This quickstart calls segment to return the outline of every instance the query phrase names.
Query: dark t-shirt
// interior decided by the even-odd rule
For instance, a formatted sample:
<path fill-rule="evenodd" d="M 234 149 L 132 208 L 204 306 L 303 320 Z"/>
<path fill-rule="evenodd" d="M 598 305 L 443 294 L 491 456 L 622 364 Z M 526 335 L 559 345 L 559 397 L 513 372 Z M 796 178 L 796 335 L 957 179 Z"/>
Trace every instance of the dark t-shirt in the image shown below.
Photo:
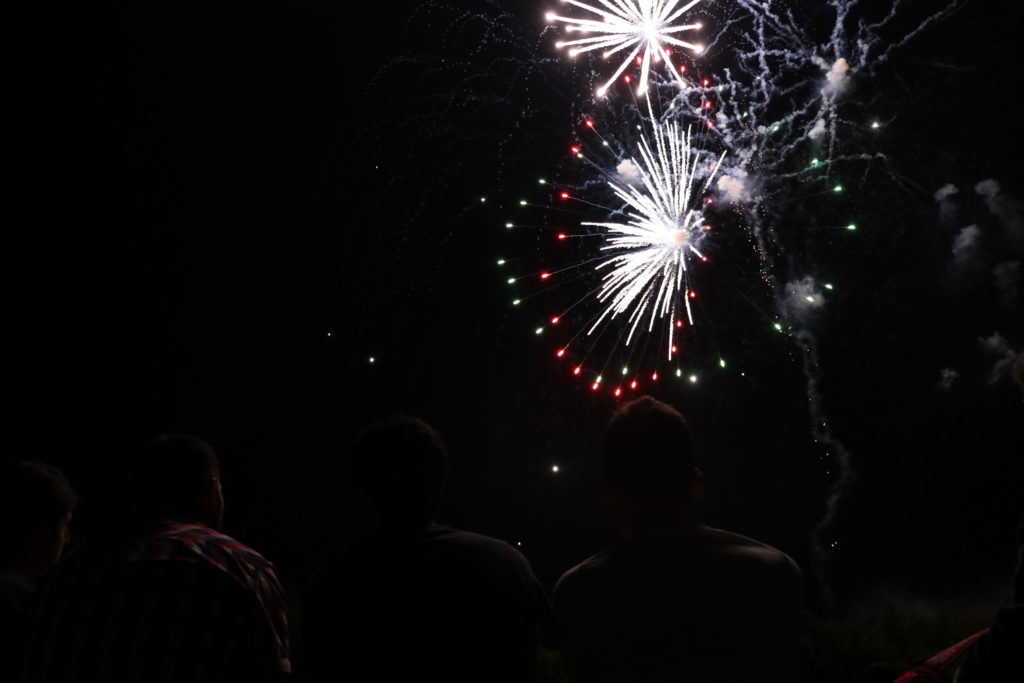
<path fill-rule="evenodd" d="M 749 538 L 696 524 L 689 528 L 637 538 L 600 552 L 564 574 L 556 586 L 553 601 L 560 642 L 570 680 L 575 682 L 658 683 L 669 681 L 716 683 L 795 681 L 801 601 L 801 574 L 795 563 L 782 552 Z"/>
<path fill-rule="evenodd" d="M 310 583 L 303 598 L 305 673 L 314 680 L 479 681 L 521 681 L 528 677 L 534 669 L 539 625 L 548 610 L 548 602 L 526 559 L 507 543 L 491 538 L 434 524 L 419 533 L 403 537 L 378 537 L 346 545 Z"/>

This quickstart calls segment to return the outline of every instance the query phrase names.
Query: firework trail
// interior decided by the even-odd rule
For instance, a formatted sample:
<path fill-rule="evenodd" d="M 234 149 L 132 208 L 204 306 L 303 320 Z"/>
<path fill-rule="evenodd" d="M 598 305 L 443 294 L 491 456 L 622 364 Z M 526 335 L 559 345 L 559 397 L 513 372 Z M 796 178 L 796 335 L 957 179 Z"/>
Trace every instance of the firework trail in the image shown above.
<path fill-rule="evenodd" d="M 844 496 L 856 479 L 850 452 L 831 429 L 820 387 L 821 375 L 814 315 L 825 294 L 806 271 L 814 265 L 796 261 L 789 246 L 795 240 L 786 230 L 798 220 L 793 199 L 845 191 L 836 176 L 851 168 L 876 168 L 900 184 L 905 181 L 888 166 L 885 156 L 860 153 L 865 131 L 878 130 L 878 121 L 867 122 L 861 105 L 843 98 L 857 79 L 872 78 L 893 52 L 926 28 L 948 16 L 963 4 L 954 0 L 921 20 L 916 28 L 896 38 L 884 37 L 903 3 L 896 0 L 884 15 L 870 20 L 857 0 L 827 0 L 832 19 L 814 31 L 798 22 L 790 10 L 773 0 L 738 0 L 707 47 L 707 53 L 732 52 L 715 87 L 719 107 L 713 123 L 718 142 L 735 162 L 723 171 L 717 190 L 743 210 L 744 220 L 756 240 L 764 279 L 773 290 L 778 308 L 786 316 L 791 336 L 802 353 L 812 437 L 826 451 L 837 472 L 827 491 L 824 512 L 812 531 L 812 563 L 824 602 L 831 605 L 832 595 L 824 576 L 829 552 L 839 542 L 830 534 Z M 675 96 L 674 116 L 689 122 L 706 114 L 707 92 L 693 87 Z M 843 222 L 847 231 L 855 231 L 856 224 Z"/>
<path fill-rule="evenodd" d="M 846 95 L 861 81 L 872 78 L 893 52 L 931 25 L 949 16 L 964 3 L 953 0 L 922 18 L 913 29 L 891 36 L 902 2 L 897 0 L 877 17 L 858 0 L 826 0 L 813 22 L 799 20 L 789 7 L 773 0 L 710 1 L 701 7 L 717 18 L 715 32 L 703 52 L 705 63 L 714 63 L 719 76 L 689 84 L 663 53 L 667 76 L 651 70 L 647 55 L 660 49 L 657 19 L 670 3 L 641 3 L 651 14 L 633 11 L 634 28 L 627 30 L 625 15 L 601 16 L 607 24 L 603 35 L 563 44 L 579 52 L 614 46 L 607 56 L 634 46 L 634 50 L 597 92 L 600 96 L 620 77 L 642 48 L 647 47 L 641 67 L 639 92 L 653 91 L 668 105 L 661 117 L 650 116 L 656 131 L 697 127 L 707 135 L 701 146 L 715 146 L 729 161 L 718 170 L 717 196 L 742 213 L 743 221 L 755 241 L 762 276 L 786 321 L 785 330 L 802 354 L 812 438 L 826 451 L 835 474 L 827 490 L 824 512 L 812 531 L 812 563 L 824 603 L 831 604 L 833 596 L 824 577 L 829 549 L 839 542 L 830 534 L 843 499 L 856 478 L 850 453 L 831 429 L 822 394 L 815 319 L 830 285 L 818 286 L 812 263 L 800 262 L 797 246 L 808 238 L 806 225 L 821 222 L 799 200 L 843 193 L 842 175 L 858 168 L 886 173 L 898 185 L 906 182 L 881 154 L 864 154 L 864 138 L 882 124 L 868 120 L 867 106 Z M 610 302 L 598 322 L 629 310 L 629 340 L 646 312 L 666 315 L 665 290 L 672 263 L 678 263 L 686 249 L 660 247 L 648 236 L 635 239 L 651 239 L 642 249 L 618 262 L 620 278 L 607 278 L 597 297 L 603 303 Z M 628 245 L 618 233 L 621 223 L 589 223 L 608 230 L 609 248 Z M 636 210 L 636 196 L 613 184 L 616 195 Z M 855 232 L 856 224 L 848 218 L 840 225 L 818 227 Z M 592 20 L 585 28 L 597 32 L 599 22 Z M 689 2 L 675 17 L 697 4 Z M 640 211 L 648 220 L 658 214 Z M 643 17 L 647 31 L 637 28 Z M 592 12 L 594 7 L 571 2 Z M 645 160 L 646 173 L 653 167 Z"/>

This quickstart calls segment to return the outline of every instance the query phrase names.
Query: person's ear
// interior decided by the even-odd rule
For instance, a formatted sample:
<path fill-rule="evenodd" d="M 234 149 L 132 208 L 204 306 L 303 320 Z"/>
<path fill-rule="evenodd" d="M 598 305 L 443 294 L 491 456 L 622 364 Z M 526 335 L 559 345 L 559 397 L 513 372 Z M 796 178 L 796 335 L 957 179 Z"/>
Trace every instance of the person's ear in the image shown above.
<path fill-rule="evenodd" d="M 690 487 L 690 503 L 695 504 L 699 502 L 703 499 L 705 491 L 705 487 L 703 474 L 699 468 L 694 467 Z"/>

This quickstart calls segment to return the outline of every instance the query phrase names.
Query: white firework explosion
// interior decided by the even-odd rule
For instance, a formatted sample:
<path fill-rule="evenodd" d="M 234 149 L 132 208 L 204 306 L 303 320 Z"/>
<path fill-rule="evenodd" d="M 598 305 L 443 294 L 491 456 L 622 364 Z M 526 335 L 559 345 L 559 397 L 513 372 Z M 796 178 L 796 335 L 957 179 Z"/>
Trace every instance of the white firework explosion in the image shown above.
<path fill-rule="evenodd" d="M 547 20 L 565 22 L 567 32 L 593 33 L 598 35 L 557 43 L 557 48 L 569 47 L 571 56 L 598 49 L 606 49 L 603 56 L 607 58 L 632 48 L 611 78 L 596 92 L 601 97 L 633 60 L 643 51 L 638 94 L 646 93 L 652 61 L 664 62 L 669 72 L 686 88 L 686 83 L 671 61 L 668 46 L 678 46 L 700 53 L 704 47 L 676 38 L 675 33 L 703 28 L 701 23 L 672 24 L 701 0 L 692 0 L 679 8 L 680 0 L 598 0 L 599 7 L 574 0 L 562 0 L 587 11 L 599 17 L 587 19 L 561 16 L 554 13 L 547 13 Z"/>
<path fill-rule="evenodd" d="M 598 270 L 609 269 L 596 296 L 606 306 L 588 332 L 588 336 L 603 322 L 627 313 L 630 329 L 626 341 L 627 346 L 642 321 L 647 320 L 647 331 L 651 332 L 657 320 L 667 317 L 674 322 L 682 306 L 691 325 L 693 321 L 690 301 L 695 295 L 688 283 L 688 259 L 693 255 L 705 259 L 698 246 L 706 234 L 699 198 L 711 183 L 725 154 L 718 159 L 698 193 L 694 194 L 695 174 L 701 155 L 693 152 L 690 143 L 690 133 L 674 122 L 660 125 L 656 121 L 652 123 L 654 146 L 642 135 L 639 148 L 642 164 L 630 159 L 637 172 L 637 182 L 624 185 L 609 181 L 609 186 L 626 205 L 627 222 L 587 222 L 582 224 L 606 229 L 607 235 L 603 250 L 616 252 L 597 265 Z M 674 324 L 669 324 L 669 359 L 672 355 Z"/>

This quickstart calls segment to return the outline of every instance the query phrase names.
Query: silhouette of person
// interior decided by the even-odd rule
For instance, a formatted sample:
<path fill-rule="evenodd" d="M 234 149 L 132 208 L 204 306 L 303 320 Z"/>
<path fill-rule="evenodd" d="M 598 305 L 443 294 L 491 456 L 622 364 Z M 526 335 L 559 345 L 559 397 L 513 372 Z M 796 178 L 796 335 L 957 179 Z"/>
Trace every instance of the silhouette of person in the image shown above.
<path fill-rule="evenodd" d="M 3 672 L 10 674 L 12 679 L 20 679 L 25 644 L 23 639 L 29 624 L 29 604 L 38 581 L 52 570 L 60 558 L 68 542 L 70 520 L 77 501 L 74 491 L 61 471 L 39 462 L 17 462 L 0 464 L 0 663 L 0 679 L 7 680 Z"/>
<path fill-rule="evenodd" d="M 956 683 L 995 683 L 1005 681 L 1018 681 L 1024 679 L 1024 659 L 1021 654 L 1024 649 L 1024 519 L 1020 519 L 1017 529 L 1017 563 L 1013 581 L 1011 602 L 1000 608 L 989 632 L 979 640 L 972 657 L 965 662 L 958 672 Z M 1024 352 L 1017 357 L 1012 369 L 1012 376 L 1024 398 Z"/>
<path fill-rule="evenodd" d="M 406 417 L 393 417 L 369 426 L 354 442 L 345 469 L 357 531 L 340 545 L 332 559 L 310 582 L 304 596 L 304 648 L 307 674 L 312 680 L 490 682 L 530 681 L 536 672 L 541 621 L 546 617 L 549 603 L 527 560 L 506 542 L 435 523 L 448 468 L 448 454 L 439 434 L 422 420 Z"/>
<path fill-rule="evenodd" d="M 796 681 L 802 576 L 796 564 L 784 553 L 744 536 L 701 524 L 693 507 L 703 495 L 703 475 L 695 466 L 689 429 L 682 415 L 670 406 L 645 396 L 622 406 L 612 418 L 604 440 L 602 458 L 605 498 L 624 541 L 591 557 L 562 575 L 553 593 L 555 622 L 568 676 L 573 683 L 695 681 L 706 683 L 748 681 L 767 683 Z"/>
<path fill-rule="evenodd" d="M 273 565 L 256 551 L 219 532 L 224 506 L 218 457 L 209 445 L 193 436 L 163 435 L 151 442 L 129 468 L 131 528 L 111 543 L 96 546 L 71 558 L 40 595 L 40 614 L 30 649 L 30 681 L 180 682 L 283 681 L 290 670 L 289 646 L 283 593 Z"/>

